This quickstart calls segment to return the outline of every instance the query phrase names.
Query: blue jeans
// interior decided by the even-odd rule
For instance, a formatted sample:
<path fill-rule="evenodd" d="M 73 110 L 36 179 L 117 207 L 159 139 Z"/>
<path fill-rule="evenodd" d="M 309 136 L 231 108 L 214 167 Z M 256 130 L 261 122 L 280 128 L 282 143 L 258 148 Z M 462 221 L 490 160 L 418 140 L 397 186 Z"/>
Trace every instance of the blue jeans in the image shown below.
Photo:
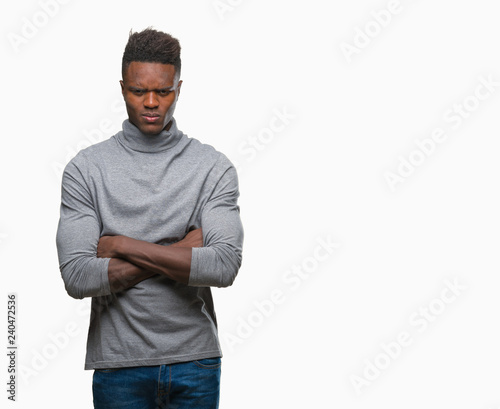
<path fill-rule="evenodd" d="M 94 371 L 92 388 L 93 390 L 94 408 L 101 409 L 218 409 L 221 367 L 221 358 L 210 358 L 190 362 L 158 366 L 106 369 L 98 369 Z"/>

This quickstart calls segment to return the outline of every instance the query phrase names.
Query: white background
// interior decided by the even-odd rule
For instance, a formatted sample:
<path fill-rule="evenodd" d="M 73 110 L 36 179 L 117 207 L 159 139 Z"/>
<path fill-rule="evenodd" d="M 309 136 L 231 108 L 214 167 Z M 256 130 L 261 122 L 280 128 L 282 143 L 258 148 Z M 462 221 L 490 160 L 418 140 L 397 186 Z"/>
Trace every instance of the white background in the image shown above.
<path fill-rule="evenodd" d="M 497 0 L 401 0 L 388 20 L 387 1 L 182 0 L 108 2 L 67 0 L 46 12 L 39 1 L 1 3 L 2 115 L 0 250 L 3 294 L 16 292 L 18 300 L 18 368 L 25 372 L 18 380 L 17 407 L 92 407 L 91 372 L 83 369 L 88 318 L 85 301 L 72 300 L 65 292 L 58 268 L 55 240 L 59 211 L 61 169 L 79 148 L 117 133 L 125 117 L 119 87 L 121 58 L 130 30 L 138 31 L 150 26 L 170 33 L 181 40 L 184 84 L 176 115 L 180 130 L 215 147 L 239 165 L 241 213 L 246 233 L 243 265 L 233 287 L 213 290 L 224 352 L 220 408 L 444 408 L 491 409 L 500 407 L 499 254 L 500 210 L 498 149 L 500 94 L 500 30 Z M 417 166 L 391 188 L 385 176 L 411 157 Z M 442 128 L 448 137 L 425 156 L 415 143 L 429 139 L 436 128 Z M 287 123 L 272 135 L 267 131 L 277 112 L 287 112 Z M 460 123 L 447 114 L 466 101 L 469 111 Z M 333 253 L 316 252 L 321 240 L 339 244 Z M 8 376 L 5 345 L 1 371 L 4 392 Z M 271 307 L 266 300 L 279 293 L 279 303 Z M 401 332 L 408 343 L 396 347 Z M 494 83 L 488 93 L 480 80 Z M 382 345 L 392 346 L 391 358 Z M 375 22 L 385 16 L 385 28 Z M 455 294 L 445 288 L 455 282 Z M 482 101 L 473 97 L 480 87 Z M 256 305 L 268 307 L 264 315 Z"/>

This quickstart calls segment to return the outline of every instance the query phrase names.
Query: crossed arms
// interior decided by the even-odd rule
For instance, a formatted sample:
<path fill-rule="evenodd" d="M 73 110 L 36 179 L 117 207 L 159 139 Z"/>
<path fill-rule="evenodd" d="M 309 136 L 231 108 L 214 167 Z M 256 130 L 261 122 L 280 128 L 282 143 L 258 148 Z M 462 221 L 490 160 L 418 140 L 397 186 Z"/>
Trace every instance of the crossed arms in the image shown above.
<path fill-rule="evenodd" d="M 191 286 L 206 287 L 211 286 L 226 287 L 232 284 L 240 267 L 242 258 L 243 230 L 241 223 L 237 201 L 239 195 L 237 178 L 235 168 L 224 162 L 227 167 L 214 186 L 207 201 L 203 204 L 198 221 L 201 228 L 191 231 L 179 242 L 166 246 L 122 236 L 102 236 L 102 214 L 97 208 L 96 196 L 86 176 L 88 170 L 83 157 L 78 157 L 67 166 L 63 175 L 61 205 L 61 214 L 57 234 L 57 246 L 61 273 L 67 293 L 74 298 L 97 297 L 124 290 L 156 274 L 162 274 L 178 282 Z"/>
<path fill-rule="evenodd" d="M 119 292 L 135 285 L 140 282 L 157 274 L 162 274 L 174 280 L 188 285 L 191 267 L 192 247 L 202 247 L 203 243 L 202 228 L 190 232 L 180 241 L 169 246 L 164 246 L 123 236 L 104 236 L 100 238 L 97 248 L 97 258 L 110 258 L 108 269 L 108 278 L 111 292 Z"/>

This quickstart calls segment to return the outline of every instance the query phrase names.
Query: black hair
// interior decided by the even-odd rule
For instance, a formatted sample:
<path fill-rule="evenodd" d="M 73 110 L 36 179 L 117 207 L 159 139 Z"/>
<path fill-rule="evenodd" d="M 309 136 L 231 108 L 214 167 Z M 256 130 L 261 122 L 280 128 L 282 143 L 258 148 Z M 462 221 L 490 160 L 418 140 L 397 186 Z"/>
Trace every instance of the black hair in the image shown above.
<path fill-rule="evenodd" d="M 180 53 L 181 49 L 179 41 L 169 34 L 155 30 L 150 27 L 142 31 L 134 33 L 130 30 L 129 38 L 123 55 L 122 64 L 122 73 L 123 79 L 130 63 L 134 61 L 139 62 L 153 62 L 165 64 L 170 64 L 175 67 L 177 79 L 180 77 L 181 65 Z"/>

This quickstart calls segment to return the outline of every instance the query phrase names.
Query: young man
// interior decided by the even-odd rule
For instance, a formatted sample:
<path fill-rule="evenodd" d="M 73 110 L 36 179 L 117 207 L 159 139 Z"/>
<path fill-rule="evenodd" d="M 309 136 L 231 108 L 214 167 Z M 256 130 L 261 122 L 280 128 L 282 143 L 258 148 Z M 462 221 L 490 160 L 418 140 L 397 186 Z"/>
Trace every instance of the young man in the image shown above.
<path fill-rule="evenodd" d="M 231 285 L 241 265 L 243 234 L 237 201 L 239 195 L 236 171 L 228 159 L 213 148 L 183 134 L 178 128 L 173 116 L 182 83 L 180 79 L 181 63 L 179 42 L 170 35 L 151 29 L 130 35 L 123 57 L 121 87 L 129 118 L 123 124 L 123 129 L 111 138 L 81 151 L 68 164 L 63 174 L 61 213 L 57 235 L 57 245 L 61 271 L 67 292 L 74 298 L 92 297 L 92 310 L 88 337 L 85 369 L 94 369 L 93 390 L 95 408 L 167 408 L 218 408 L 221 358 L 216 319 L 210 286 L 223 287 Z"/>

